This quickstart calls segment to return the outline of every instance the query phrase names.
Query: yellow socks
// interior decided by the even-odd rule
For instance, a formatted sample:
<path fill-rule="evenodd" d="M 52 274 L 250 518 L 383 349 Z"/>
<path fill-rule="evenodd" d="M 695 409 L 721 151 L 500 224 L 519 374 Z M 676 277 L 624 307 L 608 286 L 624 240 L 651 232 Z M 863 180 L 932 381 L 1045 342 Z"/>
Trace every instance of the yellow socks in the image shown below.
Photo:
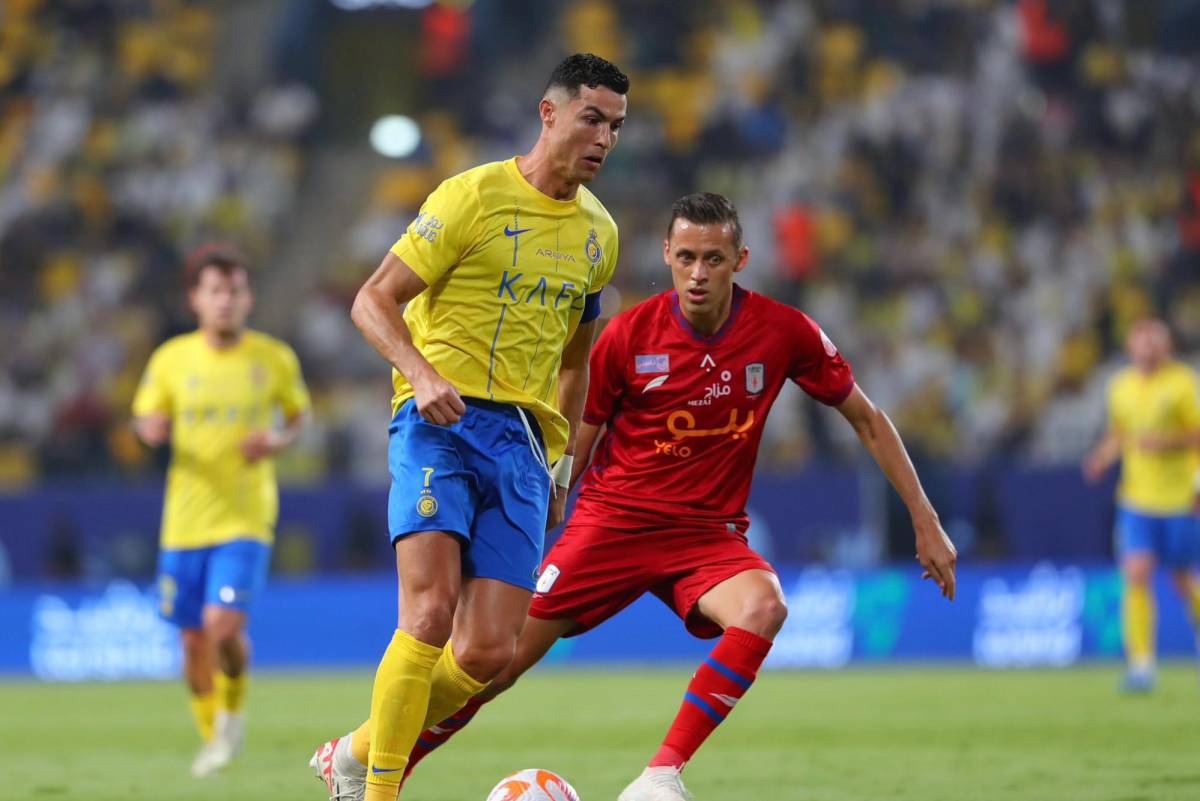
<path fill-rule="evenodd" d="M 487 688 L 487 684 L 476 680 L 464 671 L 456 661 L 451 643 L 447 644 L 432 672 L 429 706 L 422 729 L 424 731 L 448 718 L 463 707 L 470 699 Z M 354 759 L 364 765 L 368 764 L 370 745 L 370 734 L 371 720 L 361 724 L 351 735 L 351 751 Z"/>
<path fill-rule="evenodd" d="M 487 687 L 487 683 L 479 682 L 464 671 L 456 661 L 451 643 L 448 643 L 432 673 L 429 706 L 422 731 L 440 723 L 458 711 L 474 696 L 481 692 Z"/>
<path fill-rule="evenodd" d="M 370 735 L 371 721 L 368 719 L 359 726 L 351 735 L 351 749 L 353 758 L 364 766 L 368 764 L 370 744 Z"/>
<path fill-rule="evenodd" d="M 245 671 L 236 677 L 230 677 L 219 670 L 214 673 L 214 694 L 216 701 L 216 709 L 230 713 L 238 713 L 242 708 L 249 676 Z"/>
<path fill-rule="evenodd" d="M 393 801 L 397 796 L 411 750 L 422 730 L 429 704 L 432 673 L 444 649 L 418 641 L 403 631 L 397 629 L 377 671 L 372 695 L 369 764 L 365 801 Z"/>
<path fill-rule="evenodd" d="M 1154 639 L 1156 622 L 1155 617 L 1155 603 L 1151 588 L 1146 585 L 1125 582 L 1123 597 L 1123 633 L 1126 657 L 1131 667 L 1138 668 L 1147 668 L 1153 665 L 1155 648 Z"/>
<path fill-rule="evenodd" d="M 202 738 L 207 743 L 213 736 L 216 705 L 215 693 L 210 692 L 202 695 L 192 695 L 190 699 L 190 705 L 195 724 Z"/>

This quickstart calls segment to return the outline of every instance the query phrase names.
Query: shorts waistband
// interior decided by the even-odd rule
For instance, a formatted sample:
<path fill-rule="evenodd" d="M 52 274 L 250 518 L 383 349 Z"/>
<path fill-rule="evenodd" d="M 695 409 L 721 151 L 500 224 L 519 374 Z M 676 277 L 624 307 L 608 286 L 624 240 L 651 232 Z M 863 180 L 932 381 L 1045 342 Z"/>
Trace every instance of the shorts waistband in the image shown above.
<path fill-rule="evenodd" d="M 520 421 L 520 413 L 516 404 L 506 403 L 471 397 L 463 397 L 462 399 L 465 405 L 483 410 L 506 414 Z M 538 444 L 545 448 L 544 438 L 539 424 L 533 412 L 525 408 L 525 415 L 534 434 L 538 440 Z"/>

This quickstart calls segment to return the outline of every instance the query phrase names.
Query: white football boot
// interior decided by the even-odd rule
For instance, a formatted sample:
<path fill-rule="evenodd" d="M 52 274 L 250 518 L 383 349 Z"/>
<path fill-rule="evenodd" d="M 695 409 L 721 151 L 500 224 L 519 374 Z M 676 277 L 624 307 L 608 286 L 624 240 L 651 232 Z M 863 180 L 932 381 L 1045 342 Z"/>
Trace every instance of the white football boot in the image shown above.
<path fill-rule="evenodd" d="M 617 801 L 691 801 L 692 795 L 683 785 L 679 770 L 671 766 L 661 766 L 659 767 L 647 767 L 638 778 L 625 788 L 619 796 Z"/>
<path fill-rule="evenodd" d="M 201 778 L 211 775 L 227 767 L 241 750 L 245 734 L 245 718 L 243 714 L 219 711 L 214 722 L 214 735 L 202 748 L 191 766 L 191 773 L 194 777 Z"/>
<path fill-rule="evenodd" d="M 363 801 L 365 795 L 366 767 L 353 758 L 351 747 L 351 733 L 326 743 L 316 750 L 308 766 L 314 769 L 317 778 L 325 783 L 329 792 L 330 801 Z"/>

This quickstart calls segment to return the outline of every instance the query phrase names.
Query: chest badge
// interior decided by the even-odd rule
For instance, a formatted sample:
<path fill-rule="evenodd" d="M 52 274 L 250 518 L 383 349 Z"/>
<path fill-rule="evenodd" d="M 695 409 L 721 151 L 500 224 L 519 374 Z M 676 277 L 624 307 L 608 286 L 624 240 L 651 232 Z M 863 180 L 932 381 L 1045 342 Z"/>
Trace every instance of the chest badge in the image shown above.
<path fill-rule="evenodd" d="M 763 363 L 752 363 L 745 366 L 745 383 L 747 395 L 755 395 L 763 391 L 765 383 L 765 371 Z"/>

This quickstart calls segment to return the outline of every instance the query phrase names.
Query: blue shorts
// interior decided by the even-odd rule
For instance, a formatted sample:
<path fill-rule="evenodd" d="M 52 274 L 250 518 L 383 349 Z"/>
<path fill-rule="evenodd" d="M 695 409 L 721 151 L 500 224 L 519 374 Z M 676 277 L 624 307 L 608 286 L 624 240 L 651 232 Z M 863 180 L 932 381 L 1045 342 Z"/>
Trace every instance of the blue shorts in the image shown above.
<path fill-rule="evenodd" d="M 1119 556 L 1150 554 L 1156 555 L 1163 565 L 1173 568 L 1188 568 L 1200 563 L 1200 521 L 1190 514 L 1167 516 L 1148 515 L 1123 508 L 1119 508 L 1116 525 L 1116 539 Z"/>
<path fill-rule="evenodd" d="M 207 605 L 225 606 L 245 612 L 264 587 L 270 563 L 271 547 L 257 540 L 237 540 L 210 547 L 189 549 L 163 549 L 160 553 L 158 567 L 159 610 L 162 617 L 181 628 L 189 629 L 202 627 L 202 609 Z"/>
<path fill-rule="evenodd" d="M 462 561 L 463 575 L 498 580 L 533 591 L 542 555 L 551 479 L 532 449 L 545 453 L 540 432 L 532 415 L 525 412 L 536 443 L 532 443 L 515 406 L 467 398 L 467 411 L 457 424 L 442 427 L 423 420 L 412 401 L 402 405 L 389 428 L 389 467 L 391 479 L 388 514 L 391 541 L 422 531 L 444 531 L 459 536 L 464 542 Z"/>

